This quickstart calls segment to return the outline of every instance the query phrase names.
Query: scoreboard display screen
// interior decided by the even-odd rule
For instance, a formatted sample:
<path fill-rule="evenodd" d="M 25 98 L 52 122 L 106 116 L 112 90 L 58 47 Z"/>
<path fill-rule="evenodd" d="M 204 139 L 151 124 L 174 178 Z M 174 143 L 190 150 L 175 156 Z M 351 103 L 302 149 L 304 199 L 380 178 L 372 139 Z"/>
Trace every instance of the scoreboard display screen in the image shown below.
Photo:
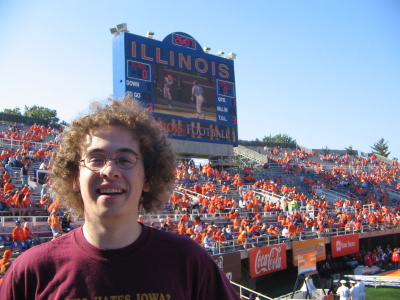
<path fill-rule="evenodd" d="M 166 130 L 171 138 L 198 141 L 237 145 L 237 123 L 236 100 L 234 73 L 234 64 L 232 60 L 206 53 L 197 41 L 186 33 L 176 32 L 169 35 L 161 41 L 123 32 L 113 39 L 113 78 L 114 98 L 120 98 L 129 93 L 136 99 L 142 101 Z"/>

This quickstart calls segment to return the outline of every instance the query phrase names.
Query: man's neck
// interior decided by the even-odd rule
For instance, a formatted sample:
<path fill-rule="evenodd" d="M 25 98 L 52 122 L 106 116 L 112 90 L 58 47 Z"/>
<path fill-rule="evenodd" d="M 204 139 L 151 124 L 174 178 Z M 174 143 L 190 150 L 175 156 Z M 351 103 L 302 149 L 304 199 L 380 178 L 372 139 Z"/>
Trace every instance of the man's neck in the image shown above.
<path fill-rule="evenodd" d="M 95 222 L 91 222 L 86 220 L 83 226 L 83 232 L 84 236 L 89 243 L 96 247 L 106 249 L 117 249 L 125 247 L 133 243 L 140 236 L 142 229 L 141 225 L 135 220 L 130 222 L 124 223 L 123 225 L 117 226 L 114 224 L 110 226 Z"/>

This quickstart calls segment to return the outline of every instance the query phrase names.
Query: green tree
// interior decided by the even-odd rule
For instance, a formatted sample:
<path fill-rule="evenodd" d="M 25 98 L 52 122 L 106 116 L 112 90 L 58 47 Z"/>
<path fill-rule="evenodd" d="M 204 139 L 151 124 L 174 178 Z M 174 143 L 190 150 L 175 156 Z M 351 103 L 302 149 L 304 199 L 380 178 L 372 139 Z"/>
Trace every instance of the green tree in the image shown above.
<path fill-rule="evenodd" d="M 386 140 L 383 138 L 380 139 L 374 144 L 375 145 L 370 147 L 374 150 L 372 153 L 380 155 L 384 157 L 388 157 L 391 152 L 388 152 L 389 147 L 388 146 L 388 141 L 384 141 Z"/>
<path fill-rule="evenodd" d="M 21 108 L 16 107 L 12 109 L 7 109 L 7 108 L 3 110 L 3 113 L 8 114 L 18 115 L 22 115 L 20 109 Z"/>
<path fill-rule="evenodd" d="M 35 105 L 31 107 L 29 107 L 25 105 L 25 110 L 23 115 L 28 117 L 32 117 L 44 119 L 44 120 L 53 121 L 57 123 L 60 120 L 57 116 L 57 112 L 58 111 L 47 108 L 40 106 Z"/>
<path fill-rule="evenodd" d="M 324 149 L 323 147 L 322 150 L 324 153 L 325 154 L 329 154 L 330 152 L 330 150 L 327 145 Z"/>
<path fill-rule="evenodd" d="M 64 121 L 59 122 L 59 124 L 65 126 L 69 126 L 69 125 L 66 121 L 62 120 Z"/>
<path fill-rule="evenodd" d="M 285 143 L 296 143 L 296 140 L 292 138 L 285 134 L 278 134 L 274 136 L 271 135 L 267 137 L 268 136 L 263 136 L 265 137 L 261 140 L 264 142 Z"/>
<path fill-rule="evenodd" d="M 345 146 L 345 149 L 348 155 L 357 155 L 357 151 L 352 148 L 354 147 L 350 146 L 346 148 Z"/>

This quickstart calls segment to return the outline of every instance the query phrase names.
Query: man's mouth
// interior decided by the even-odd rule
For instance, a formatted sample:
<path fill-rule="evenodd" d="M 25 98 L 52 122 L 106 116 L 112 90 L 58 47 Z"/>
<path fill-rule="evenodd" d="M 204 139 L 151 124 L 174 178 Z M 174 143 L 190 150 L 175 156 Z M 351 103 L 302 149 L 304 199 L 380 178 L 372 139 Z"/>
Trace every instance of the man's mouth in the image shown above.
<path fill-rule="evenodd" d="M 122 189 L 98 189 L 97 192 L 102 195 L 121 194 L 124 192 Z"/>

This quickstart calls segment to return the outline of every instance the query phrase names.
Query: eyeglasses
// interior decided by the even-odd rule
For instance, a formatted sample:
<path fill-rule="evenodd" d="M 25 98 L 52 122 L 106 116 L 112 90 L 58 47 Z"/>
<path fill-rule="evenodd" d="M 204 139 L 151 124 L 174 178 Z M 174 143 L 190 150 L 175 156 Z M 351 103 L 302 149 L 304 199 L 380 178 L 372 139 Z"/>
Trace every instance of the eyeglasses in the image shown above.
<path fill-rule="evenodd" d="M 78 162 L 83 162 L 85 167 L 92 171 L 98 171 L 102 169 L 109 161 L 114 160 L 117 166 L 122 169 L 127 170 L 133 168 L 137 164 L 137 160 L 140 160 L 141 158 L 134 155 L 134 154 L 127 152 L 129 153 L 122 153 L 116 156 L 116 158 L 107 158 L 98 154 L 89 154 L 88 156 Z"/>

